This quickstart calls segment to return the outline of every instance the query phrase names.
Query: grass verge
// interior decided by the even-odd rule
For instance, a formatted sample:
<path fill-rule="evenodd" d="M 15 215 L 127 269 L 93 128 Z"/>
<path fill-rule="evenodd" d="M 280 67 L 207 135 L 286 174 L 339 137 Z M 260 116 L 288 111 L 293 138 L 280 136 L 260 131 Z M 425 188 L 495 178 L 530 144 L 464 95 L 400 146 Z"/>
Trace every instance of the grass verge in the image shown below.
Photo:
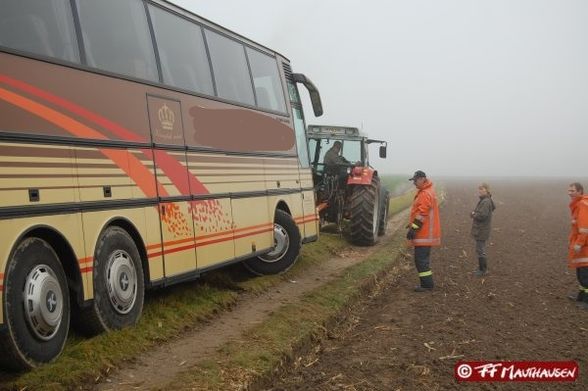
<path fill-rule="evenodd" d="M 29 390 L 58 390 L 71 389 L 81 384 L 94 383 L 115 367 L 156 345 L 175 338 L 190 329 L 197 327 L 203 320 L 212 318 L 216 313 L 227 309 L 234 305 L 244 293 L 260 293 L 286 279 L 292 279 L 325 258 L 331 257 L 348 246 L 338 235 L 321 235 L 320 241 L 303 246 L 300 258 L 293 268 L 284 275 L 253 278 L 239 265 L 208 274 L 199 280 L 160 290 L 147 293 L 143 315 L 137 326 L 88 338 L 73 334 L 69 339 L 63 352 L 57 361 L 22 374 L 0 373 L 0 389 L 21 390 L 25 388 Z"/>
<path fill-rule="evenodd" d="M 154 346 L 176 338 L 186 331 L 197 327 L 203 320 L 212 318 L 216 313 L 227 309 L 234 305 L 244 293 L 256 294 L 264 291 L 284 280 L 291 280 L 326 258 L 330 258 L 349 246 L 339 235 L 321 234 L 320 241 L 303 246 L 300 258 L 294 267 L 286 274 L 253 278 L 239 265 L 208 274 L 199 280 L 160 290 L 147 293 L 143 316 L 137 326 L 88 338 L 73 334 L 69 339 L 63 352 L 57 361 L 23 374 L 0 373 L 0 389 L 21 390 L 62 390 L 75 388 L 83 384 L 94 383 L 114 368 L 131 359 Z M 391 200 L 390 216 L 410 205 L 412 198 L 405 195 Z"/>
<path fill-rule="evenodd" d="M 284 306 L 272 314 L 270 318 L 262 324 L 249 330 L 237 341 L 227 343 L 219 351 L 216 357 L 200 364 L 180 376 L 171 384 L 167 385 L 165 389 L 222 390 L 234 390 L 245 389 L 254 384 L 261 384 L 286 362 L 291 362 L 297 350 L 325 332 L 325 325 L 330 324 L 343 310 L 353 304 L 364 293 L 372 289 L 379 278 L 393 268 L 404 247 L 403 231 L 399 230 L 390 241 L 362 262 L 347 269 L 341 277 L 305 295 L 299 302 Z"/>

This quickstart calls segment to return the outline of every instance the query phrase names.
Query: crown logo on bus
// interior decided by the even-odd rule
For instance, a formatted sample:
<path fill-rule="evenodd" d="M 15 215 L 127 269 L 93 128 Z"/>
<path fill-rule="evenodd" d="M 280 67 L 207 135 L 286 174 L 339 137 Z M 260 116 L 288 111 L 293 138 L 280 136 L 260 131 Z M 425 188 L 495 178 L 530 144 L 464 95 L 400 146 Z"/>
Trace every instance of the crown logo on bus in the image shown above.
<path fill-rule="evenodd" d="M 172 131 L 174 126 L 175 119 L 175 115 L 173 111 L 165 104 L 158 110 L 158 117 L 160 121 L 162 128 L 167 131 Z"/>

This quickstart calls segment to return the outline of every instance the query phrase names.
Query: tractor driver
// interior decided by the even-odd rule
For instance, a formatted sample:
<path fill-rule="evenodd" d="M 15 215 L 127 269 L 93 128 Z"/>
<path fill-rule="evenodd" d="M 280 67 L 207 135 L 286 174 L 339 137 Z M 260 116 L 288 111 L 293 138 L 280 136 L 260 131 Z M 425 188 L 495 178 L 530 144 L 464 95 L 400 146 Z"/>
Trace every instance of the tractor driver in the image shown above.
<path fill-rule="evenodd" d="M 325 172 L 334 175 L 338 175 L 341 171 L 342 166 L 346 167 L 351 163 L 340 154 L 342 147 L 341 141 L 335 141 L 330 149 L 326 153 L 324 157 Z"/>

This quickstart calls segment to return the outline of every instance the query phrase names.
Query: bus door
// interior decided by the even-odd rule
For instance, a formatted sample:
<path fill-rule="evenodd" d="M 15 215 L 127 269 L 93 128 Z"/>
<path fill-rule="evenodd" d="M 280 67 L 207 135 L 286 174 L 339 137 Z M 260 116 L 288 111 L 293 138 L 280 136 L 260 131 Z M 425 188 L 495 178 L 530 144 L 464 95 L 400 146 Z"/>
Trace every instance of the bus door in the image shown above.
<path fill-rule="evenodd" d="M 301 233 L 304 238 L 309 238 L 318 235 L 318 223 L 316 219 L 316 210 L 313 177 L 309 157 L 308 143 L 306 137 L 306 128 L 300 99 L 296 85 L 289 81 L 287 83 L 292 110 L 294 130 L 295 130 L 299 164 L 299 179 L 302 198 L 302 209 L 303 213 L 302 220 L 296 221 L 299 225 Z"/>
<path fill-rule="evenodd" d="M 148 105 L 156 177 L 159 184 L 158 188 L 160 225 L 165 277 L 171 277 L 197 270 L 196 254 L 191 204 L 191 193 L 188 172 L 180 102 L 160 97 L 148 96 Z"/>

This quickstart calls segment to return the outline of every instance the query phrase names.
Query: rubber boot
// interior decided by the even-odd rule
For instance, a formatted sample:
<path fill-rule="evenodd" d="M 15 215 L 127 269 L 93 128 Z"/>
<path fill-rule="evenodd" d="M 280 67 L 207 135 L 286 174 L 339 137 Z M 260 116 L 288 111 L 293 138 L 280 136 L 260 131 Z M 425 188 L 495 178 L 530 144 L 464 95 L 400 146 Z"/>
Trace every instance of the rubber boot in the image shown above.
<path fill-rule="evenodd" d="M 581 290 L 579 293 L 575 294 L 576 293 L 571 293 L 567 296 L 570 300 L 578 302 L 582 301 L 582 297 L 583 293 Z"/>
<path fill-rule="evenodd" d="M 419 277 L 420 281 L 420 286 L 415 287 L 415 292 L 426 292 L 430 291 L 434 288 L 434 284 L 432 275 L 427 275 L 429 276 Z"/>
<path fill-rule="evenodd" d="M 487 259 L 484 257 L 480 257 L 478 258 L 479 264 L 479 270 L 475 272 L 475 275 L 479 277 L 481 277 L 487 274 Z"/>
<path fill-rule="evenodd" d="M 588 310 L 588 294 L 586 291 L 582 290 L 580 290 L 577 297 L 577 301 L 576 305 L 580 308 L 587 310 Z"/>

